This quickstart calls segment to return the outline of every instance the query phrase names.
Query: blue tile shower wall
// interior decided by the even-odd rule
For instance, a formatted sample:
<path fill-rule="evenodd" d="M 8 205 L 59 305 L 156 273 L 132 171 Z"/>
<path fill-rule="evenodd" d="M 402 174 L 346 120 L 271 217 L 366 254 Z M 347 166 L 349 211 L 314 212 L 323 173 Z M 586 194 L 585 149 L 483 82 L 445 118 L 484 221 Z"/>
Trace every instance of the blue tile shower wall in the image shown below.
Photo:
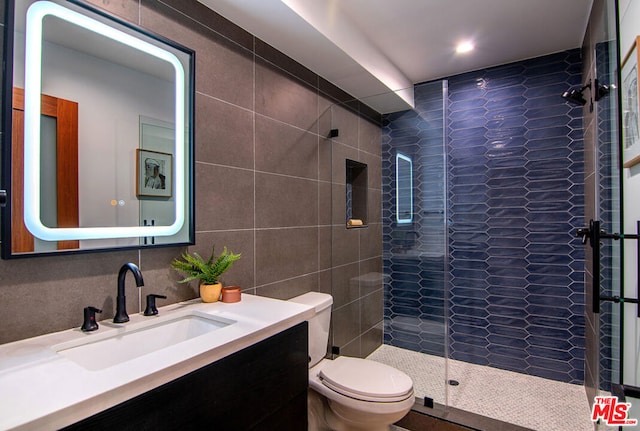
<path fill-rule="evenodd" d="M 570 106 L 559 95 L 568 88 L 581 85 L 579 50 L 575 50 L 448 78 L 444 138 L 446 157 L 446 208 L 424 206 L 424 202 L 416 201 L 416 213 L 433 210 L 446 212 L 446 243 L 441 245 L 439 259 L 436 252 L 437 242 L 425 247 L 430 239 L 422 237 L 418 255 L 429 259 L 410 257 L 408 266 L 394 241 L 402 237 L 390 214 L 385 213 L 385 272 L 390 276 L 385 299 L 385 342 L 427 353 L 445 354 L 444 348 L 439 352 L 424 344 L 423 335 L 414 333 L 415 319 L 432 332 L 435 325 L 444 324 L 444 311 L 440 321 L 435 320 L 436 309 L 445 300 L 449 300 L 448 329 L 449 356 L 455 359 L 573 383 L 583 383 L 584 343 L 583 245 L 574 236 L 575 230 L 583 224 L 583 153 L 581 107 Z M 406 141 L 407 129 L 426 130 L 430 124 L 421 124 L 423 114 L 409 121 L 397 114 L 386 119 L 384 147 L 385 199 L 393 196 L 394 155 Z M 421 90 L 430 83 L 416 86 L 416 113 L 433 101 L 433 94 Z M 424 282 L 432 278 L 431 290 L 438 293 L 432 300 L 426 296 Z M 417 266 L 419 270 L 417 279 L 411 279 L 409 268 Z M 405 289 L 396 296 L 398 278 Z M 425 186 L 418 182 L 415 186 L 418 195 Z M 417 293 L 409 290 L 410 283 L 417 283 Z"/>

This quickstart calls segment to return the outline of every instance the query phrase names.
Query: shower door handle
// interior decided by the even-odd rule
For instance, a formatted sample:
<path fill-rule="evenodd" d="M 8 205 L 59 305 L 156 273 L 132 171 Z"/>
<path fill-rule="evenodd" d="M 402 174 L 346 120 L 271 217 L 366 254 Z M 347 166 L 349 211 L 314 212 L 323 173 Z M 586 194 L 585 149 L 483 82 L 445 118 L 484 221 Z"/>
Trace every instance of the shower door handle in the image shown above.
<path fill-rule="evenodd" d="M 592 301 L 592 313 L 600 313 L 600 301 L 608 301 L 618 303 L 632 303 L 636 304 L 637 317 L 640 318 L 640 277 L 640 240 L 640 221 L 636 221 L 636 234 L 624 234 L 616 233 L 610 234 L 600 228 L 600 221 L 590 220 L 589 226 L 577 229 L 576 236 L 582 238 L 582 243 L 586 245 L 587 241 L 592 248 L 592 282 L 593 286 Z M 617 296 L 602 296 L 600 293 L 600 247 L 602 239 L 611 239 L 615 240 L 628 239 L 633 239 L 637 241 L 636 245 L 637 250 L 636 259 L 637 276 L 636 285 L 636 298 L 628 298 Z"/>

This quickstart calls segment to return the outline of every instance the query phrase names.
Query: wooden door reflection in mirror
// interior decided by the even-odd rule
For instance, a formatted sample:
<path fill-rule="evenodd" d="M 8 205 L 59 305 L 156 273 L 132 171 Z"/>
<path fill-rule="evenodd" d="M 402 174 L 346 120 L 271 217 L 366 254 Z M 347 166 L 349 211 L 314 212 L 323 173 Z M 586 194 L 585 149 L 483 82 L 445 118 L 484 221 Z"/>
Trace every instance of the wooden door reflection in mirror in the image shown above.
<path fill-rule="evenodd" d="M 51 139 L 53 150 L 49 153 L 56 159 L 55 168 L 50 181 L 43 181 L 54 194 L 42 193 L 42 200 L 49 202 L 40 204 L 42 208 L 50 208 L 48 221 L 55 227 L 79 227 L 78 184 L 78 103 L 46 95 L 42 95 L 42 104 L 41 109 L 43 121 L 47 121 L 53 126 L 41 128 L 43 134 L 49 129 L 53 128 L 55 132 Z M 19 88 L 13 88 L 12 144 L 12 187 L 11 194 L 12 216 L 11 243 L 13 253 L 33 252 L 36 248 L 34 238 L 25 226 L 23 217 L 24 127 L 24 90 Z M 79 240 L 58 241 L 56 246 L 58 250 L 79 248 Z"/>

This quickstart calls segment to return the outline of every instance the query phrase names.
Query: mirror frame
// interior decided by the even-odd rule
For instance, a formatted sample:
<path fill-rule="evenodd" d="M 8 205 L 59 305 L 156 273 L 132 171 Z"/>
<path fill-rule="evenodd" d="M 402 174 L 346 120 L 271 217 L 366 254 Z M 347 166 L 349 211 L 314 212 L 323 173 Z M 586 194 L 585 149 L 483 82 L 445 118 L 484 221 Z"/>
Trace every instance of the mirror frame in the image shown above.
<path fill-rule="evenodd" d="M 9 194 L 6 206 L 0 210 L 0 246 L 2 259 L 97 252 L 165 247 L 185 246 L 195 244 L 195 120 L 195 51 L 143 28 L 125 21 L 111 14 L 78 0 L 67 0 L 61 2 L 77 6 L 80 11 L 86 10 L 89 16 L 94 15 L 130 32 L 134 36 L 140 34 L 189 55 L 189 69 L 185 74 L 186 81 L 185 96 L 189 96 L 184 108 L 186 115 L 185 126 L 187 130 L 184 143 L 186 156 L 185 182 L 186 184 L 185 199 L 187 206 L 183 222 L 188 224 L 188 240 L 170 243 L 150 244 L 142 241 L 135 245 L 69 249 L 54 251 L 37 251 L 26 253 L 16 253 L 12 251 L 11 231 L 12 225 L 11 191 L 12 183 L 12 113 L 13 75 L 15 15 L 15 0 L 9 0 L 5 3 L 3 59 L 5 66 L 2 82 L 2 139 L 0 180 L 3 188 Z M 142 228 L 139 235 L 130 237 L 146 237 Z"/>

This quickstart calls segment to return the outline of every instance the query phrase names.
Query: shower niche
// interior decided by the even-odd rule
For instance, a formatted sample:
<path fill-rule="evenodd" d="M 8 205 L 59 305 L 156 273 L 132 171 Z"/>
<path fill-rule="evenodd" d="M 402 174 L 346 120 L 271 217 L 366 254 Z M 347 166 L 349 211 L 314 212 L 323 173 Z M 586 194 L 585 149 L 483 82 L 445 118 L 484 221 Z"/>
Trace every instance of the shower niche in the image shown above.
<path fill-rule="evenodd" d="M 367 165 L 363 163 L 346 159 L 346 218 L 347 228 L 361 228 L 367 226 L 367 198 L 368 190 Z"/>

